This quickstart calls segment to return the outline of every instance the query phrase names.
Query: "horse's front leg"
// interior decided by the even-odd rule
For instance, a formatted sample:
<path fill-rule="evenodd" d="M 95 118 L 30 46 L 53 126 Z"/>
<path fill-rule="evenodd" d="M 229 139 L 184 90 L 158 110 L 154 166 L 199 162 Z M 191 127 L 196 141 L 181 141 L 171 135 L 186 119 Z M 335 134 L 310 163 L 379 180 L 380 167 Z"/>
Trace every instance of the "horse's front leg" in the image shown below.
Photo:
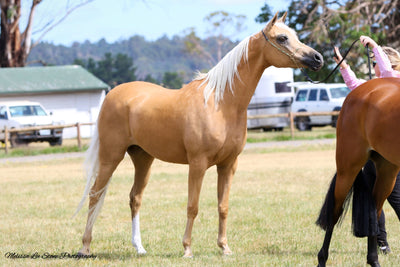
<path fill-rule="evenodd" d="M 191 249 L 191 237 L 194 220 L 198 213 L 198 209 L 199 199 L 202 183 L 207 166 L 206 162 L 200 161 L 191 161 L 189 164 L 189 178 L 188 193 L 187 216 L 187 222 L 185 231 L 182 242 L 184 247 L 184 256 L 189 258 L 194 256 Z"/>
<path fill-rule="evenodd" d="M 227 232 L 226 230 L 227 226 L 227 222 L 229 203 L 229 196 L 232 180 L 237 167 L 237 163 L 238 161 L 236 157 L 235 160 L 227 165 L 223 165 L 217 166 L 218 178 L 218 201 L 219 223 L 219 231 L 217 243 L 220 248 L 221 248 L 224 255 L 228 255 L 233 254 L 229 247 L 227 241 Z"/>

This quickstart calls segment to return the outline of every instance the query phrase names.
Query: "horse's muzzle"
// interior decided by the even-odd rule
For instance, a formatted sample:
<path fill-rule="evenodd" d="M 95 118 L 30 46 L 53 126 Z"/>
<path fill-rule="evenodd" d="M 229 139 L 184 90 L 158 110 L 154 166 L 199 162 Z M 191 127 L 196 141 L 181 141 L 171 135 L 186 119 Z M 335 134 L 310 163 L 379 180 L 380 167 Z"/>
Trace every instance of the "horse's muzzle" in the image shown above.
<path fill-rule="evenodd" d="M 322 55 L 319 53 L 315 51 L 304 56 L 301 61 L 302 64 L 307 67 L 314 71 L 319 71 L 322 67 L 324 65 L 324 61 Z"/>

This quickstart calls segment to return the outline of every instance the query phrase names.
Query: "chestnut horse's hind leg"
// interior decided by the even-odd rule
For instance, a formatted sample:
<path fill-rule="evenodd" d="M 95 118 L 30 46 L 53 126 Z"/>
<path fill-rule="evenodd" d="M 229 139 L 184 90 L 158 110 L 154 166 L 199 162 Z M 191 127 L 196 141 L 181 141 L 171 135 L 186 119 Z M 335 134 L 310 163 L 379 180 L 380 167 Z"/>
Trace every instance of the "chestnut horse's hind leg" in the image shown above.
<path fill-rule="evenodd" d="M 138 254 L 146 254 L 146 251 L 142 245 L 141 239 L 140 230 L 139 210 L 141 206 L 143 193 L 148 181 L 150 174 L 150 168 L 153 162 L 154 158 L 147 153 L 139 147 L 133 146 L 128 149 L 129 154 L 135 167 L 135 174 L 134 183 L 130 193 L 130 203 L 132 223 L 132 243 L 136 250 Z"/>
<path fill-rule="evenodd" d="M 326 232 L 323 245 L 318 254 L 318 266 L 322 267 L 326 266 L 326 262 L 328 258 L 329 252 L 329 248 L 331 239 L 333 232 L 334 227 L 342 215 L 344 203 L 349 200 L 347 197 L 349 193 L 353 183 L 357 176 L 357 172 L 354 167 L 353 172 L 341 173 L 341 175 L 337 174 L 333 178 L 324 203 L 317 221 L 317 224 L 323 228 Z M 360 171 L 358 175 L 363 175 Z"/>
<path fill-rule="evenodd" d="M 222 250 L 224 255 L 228 255 L 233 254 L 228 245 L 227 238 L 227 232 L 226 230 L 227 226 L 227 222 L 229 202 L 229 194 L 233 177 L 237 167 L 237 157 L 233 162 L 226 165 L 221 166 L 217 166 L 218 176 L 218 201 L 219 223 L 218 245 Z"/>
<path fill-rule="evenodd" d="M 184 247 L 184 257 L 193 257 L 191 246 L 191 237 L 193 225 L 195 219 L 198 213 L 198 209 L 199 199 L 202 183 L 207 166 L 206 162 L 202 160 L 192 160 L 189 164 L 189 176 L 188 193 L 187 216 L 187 222 L 185 231 L 182 243 Z"/>
<path fill-rule="evenodd" d="M 373 190 L 373 197 L 375 201 L 377 214 L 378 218 L 380 216 L 384 202 L 392 191 L 394 186 L 399 168 L 395 165 L 391 163 L 375 152 L 374 155 L 373 160 L 376 166 L 376 181 Z M 378 260 L 377 245 L 377 236 L 368 236 L 368 248 L 367 263 L 374 267 L 379 267 L 380 265 Z"/>

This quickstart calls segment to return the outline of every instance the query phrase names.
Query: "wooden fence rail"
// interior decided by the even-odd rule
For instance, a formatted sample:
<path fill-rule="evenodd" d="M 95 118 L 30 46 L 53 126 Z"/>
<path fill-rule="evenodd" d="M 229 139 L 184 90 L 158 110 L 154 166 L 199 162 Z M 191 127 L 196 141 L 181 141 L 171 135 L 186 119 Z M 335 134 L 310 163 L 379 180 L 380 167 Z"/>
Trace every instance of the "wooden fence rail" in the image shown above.
<path fill-rule="evenodd" d="M 49 129 L 71 128 L 76 127 L 77 129 L 77 139 L 78 147 L 80 148 L 82 147 L 81 142 L 81 132 L 80 127 L 87 125 L 93 125 L 96 123 L 75 123 L 73 124 L 69 124 L 53 126 L 40 126 L 24 128 L 18 128 L 8 129 L 6 126 L 3 131 L 5 134 L 5 151 L 7 155 L 9 149 L 8 144 L 9 138 L 9 134 L 12 133 Z M 289 118 L 290 123 L 290 127 L 291 137 L 294 138 L 294 132 L 295 126 L 294 121 L 295 117 L 308 116 L 335 116 L 339 115 L 340 111 L 334 111 L 332 112 L 294 112 L 275 114 L 254 115 L 250 115 L 246 118 L 249 119 L 271 118 L 276 117 L 284 117 Z"/>
<path fill-rule="evenodd" d="M 82 147 L 81 136 L 81 126 L 92 125 L 96 124 L 94 123 L 73 123 L 75 124 L 54 125 L 40 126 L 21 128 L 14 128 L 10 129 L 6 126 L 2 132 L 4 132 L 5 136 L 4 145 L 5 143 L 5 153 L 7 154 L 9 151 L 9 135 L 13 133 L 32 131 L 44 130 L 49 129 L 57 129 L 72 128 L 76 127 L 77 131 L 77 141 L 79 149 L 83 148 Z"/>
<path fill-rule="evenodd" d="M 294 123 L 295 117 L 299 117 L 320 116 L 338 116 L 340 112 L 341 111 L 333 111 L 331 112 L 294 112 L 275 114 L 254 115 L 252 115 L 247 117 L 247 119 L 271 118 L 276 117 L 285 117 L 289 118 L 291 137 L 294 138 L 295 123 L 294 125 Z"/>

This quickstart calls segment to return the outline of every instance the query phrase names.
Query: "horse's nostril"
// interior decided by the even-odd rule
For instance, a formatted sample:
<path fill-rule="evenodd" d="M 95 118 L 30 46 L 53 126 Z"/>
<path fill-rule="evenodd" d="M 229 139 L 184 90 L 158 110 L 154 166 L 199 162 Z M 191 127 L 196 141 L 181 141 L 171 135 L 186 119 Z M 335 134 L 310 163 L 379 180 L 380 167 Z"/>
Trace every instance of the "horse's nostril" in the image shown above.
<path fill-rule="evenodd" d="M 314 60 L 318 62 L 321 62 L 322 61 L 322 57 L 318 54 L 314 54 Z"/>

